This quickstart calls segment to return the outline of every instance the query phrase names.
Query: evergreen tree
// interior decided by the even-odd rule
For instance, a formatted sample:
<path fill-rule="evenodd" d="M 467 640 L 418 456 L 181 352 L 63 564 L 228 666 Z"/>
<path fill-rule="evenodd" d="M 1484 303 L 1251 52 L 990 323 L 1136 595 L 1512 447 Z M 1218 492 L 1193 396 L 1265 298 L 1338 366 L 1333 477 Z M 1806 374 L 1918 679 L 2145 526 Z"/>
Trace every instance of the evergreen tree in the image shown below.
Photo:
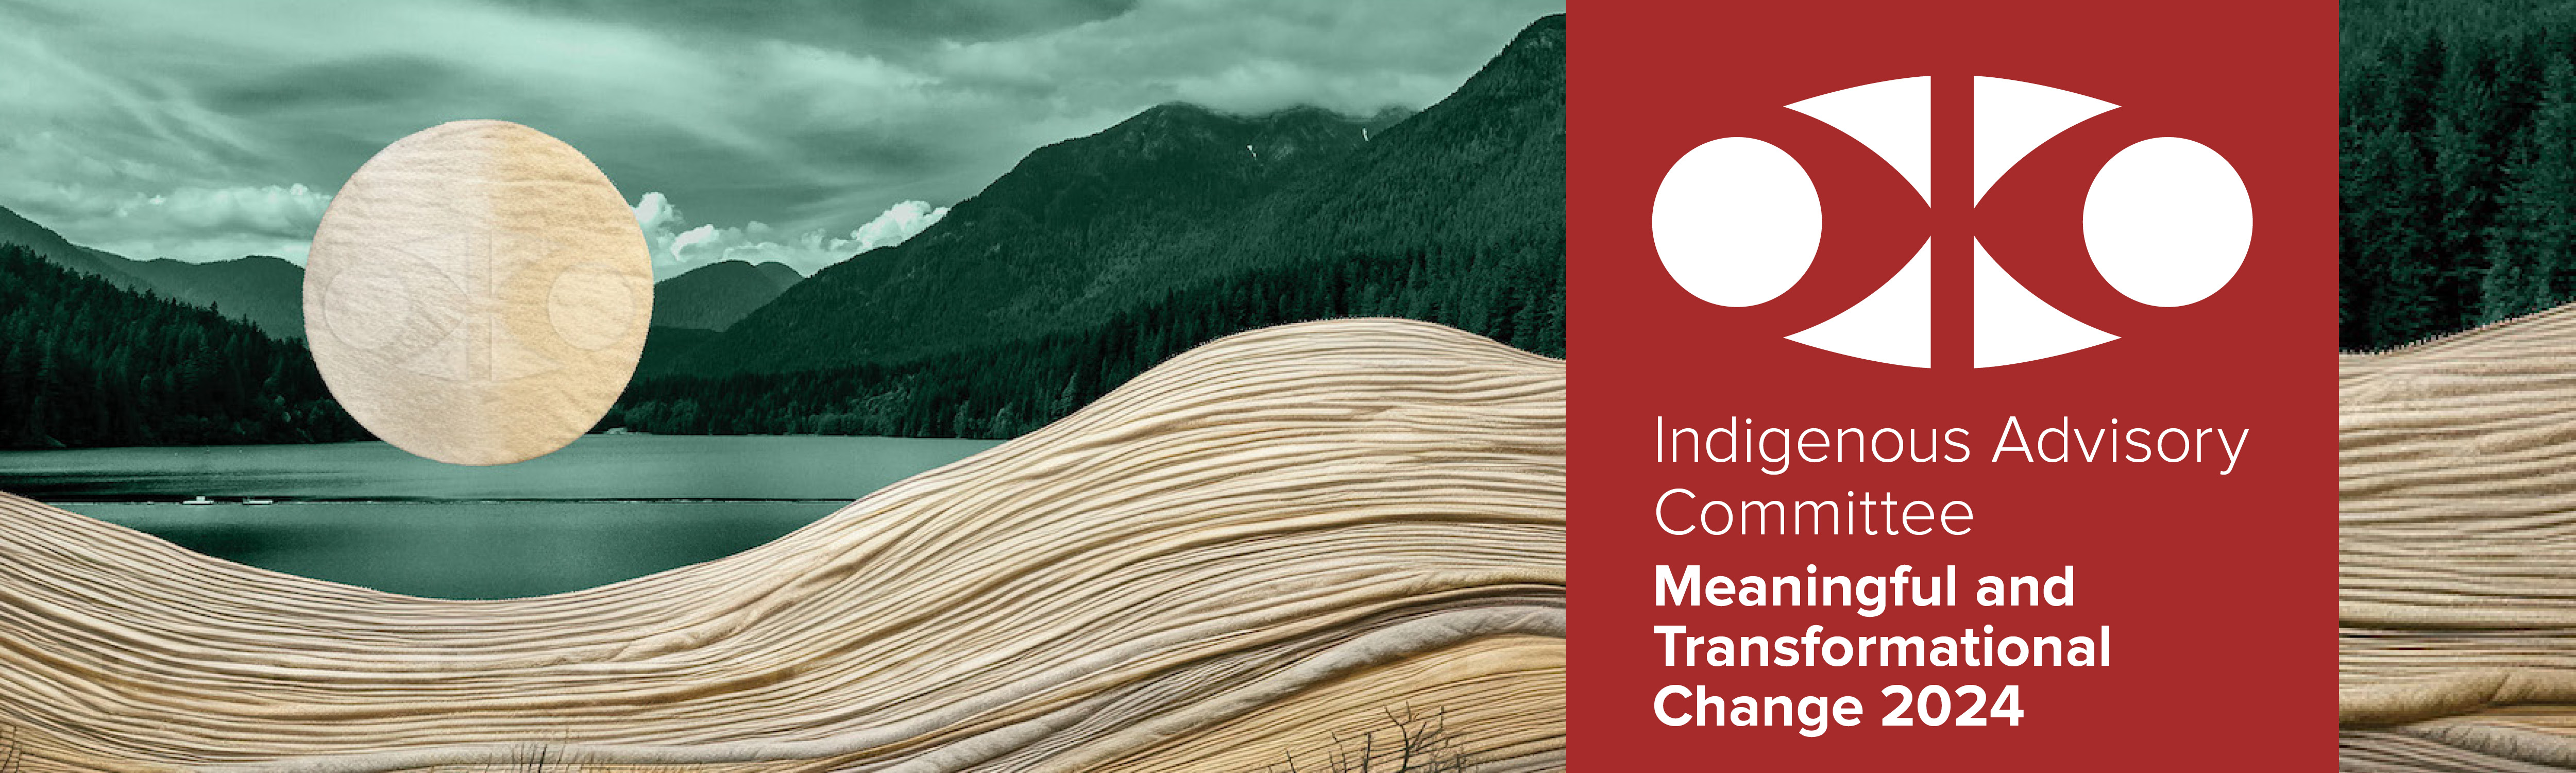
<path fill-rule="evenodd" d="M 2358 0 L 2344 2 L 2340 135 L 2342 175 L 2338 310 L 2342 344 L 2347 350 L 2380 350 L 2484 322 L 2549 309 L 2576 297 L 2576 199 L 2576 71 L 2576 15 L 2514 0 L 2450 3 Z"/>
<path fill-rule="evenodd" d="M 1321 263 L 1257 270 L 1166 292 L 1155 302 L 1119 313 L 1096 327 L 938 355 L 894 365 L 871 364 L 782 373 L 639 377 L 601 425 L 662 434 L 800 432 L 1003 438 L 1013 436 L 1062 418 L 1167 358 L 1224 335 L 1277 324 L 1338 317 L 1382 315 L 1366 303 L 1352 304 L 1350 287 L 1388 287 L 1387 304 L 1427 309 L 1432 320 L 1550 356 L 1563 356 L 1565 287 L 1559 239 L 1544 239 L 1467 253 L 1411 251 L 1391 256 L 1353 255 Z M 688 419 L 698 414 L 711 419 L 704 426 Z"/>
<path fill-rule="evenodd" d="M 2484 286 L 2484 318 L 2494 320 L 2552 308 L 2567 299 L 2576 286 L 2576 265 L 2571 265 L 2568 254 L 2576 235 L 2569 217 L 2576 212 L 2576 167 L 2571 167 L 2569 152 L 2576 152 L 2570 132 L 2576 132 L 2576 68 L 2563 58 L 2548 64 L 2542 103 L 2514 152 L 2505 218 L 2492 240 L 2495 244 Z"/>
<path fill-rule="evenodd" d="M 269 338 L 247 323 L 147 294 L 135 294 L 92 276 L 69 271 L 20 246 L 0 245 L 0 388 L 0 448 L 129 445 L 309 442 L 365 439 L 365 432 L 331 401 L 308 352 L 298 343 Z"/>

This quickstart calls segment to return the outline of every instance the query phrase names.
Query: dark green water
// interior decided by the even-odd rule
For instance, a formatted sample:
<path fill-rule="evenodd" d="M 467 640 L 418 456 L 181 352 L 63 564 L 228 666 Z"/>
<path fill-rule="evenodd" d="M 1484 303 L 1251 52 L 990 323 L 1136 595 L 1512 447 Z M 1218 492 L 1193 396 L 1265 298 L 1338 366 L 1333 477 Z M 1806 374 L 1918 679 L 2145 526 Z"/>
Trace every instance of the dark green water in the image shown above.
<path fill-rule="evenodd" d="M 554 454 L 512 466 L 464 467 L 422 460 L 381 443 L 0 452 L 0 490 L 33 497 L 82 514 L 137 529 L 202 553 L 259 567 L 399 593 L 442 598 L 497 598 L 548 594 L 586 588 L 730 555 L 789 533 L 880 487 L 986 449 L 995 442 L 854 437 L 678 437 L 588 436 Z M 178 504 L 195 495 L 213 498 L 214 505 Z M 251 498 L 275 500 L 273 505 L 242 504 Z"/>

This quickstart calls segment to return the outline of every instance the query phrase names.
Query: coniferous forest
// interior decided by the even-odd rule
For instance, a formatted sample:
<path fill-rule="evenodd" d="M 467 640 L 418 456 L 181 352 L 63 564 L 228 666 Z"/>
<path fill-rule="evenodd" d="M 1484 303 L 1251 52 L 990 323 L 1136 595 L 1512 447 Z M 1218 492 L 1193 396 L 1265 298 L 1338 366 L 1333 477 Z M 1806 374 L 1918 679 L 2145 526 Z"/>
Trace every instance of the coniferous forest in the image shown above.
<path fill-rule="evenodd" d="M 131 445 L 187 445 L 341 441 L 369 437 L 329 396 L 308 352 L 299 343 L 274 340 L 250 324 L 208 310 L 122 289 L 98 278 L 64 269 L 22 247 L 0 244 L 0 448 Z"/>
<path fill-rule="evenodd" d="M 2349 352 L 2396 346 L 2576 301 L 2576 8 L 2527 0 L 2448 3 L 2348 0 L 2342 4 L 2339 345 Z M 1004 437 L 1042 426 L 1194 343 L 1264 325 L 1337 316 L 1401 316 L 1442 322 L 1542 354 L 1564 355 L 1562 237 L 1555 243 L 1453 254 L 1418 251 L 1289 264 L 1184 287 L 1118 313 L 1101 325 L 897 363 L 723 376 L 641 375 L 601 426 L 665 433 L 813 433 Z M 365 437 L 330 400 L 301 347 L 201 309 L 125 291 L 0 246 L 0 447 L 322 441 Z"/>
<path fill-rule="evenodd" d="M 1118 313 L 1099 327 L 938 355 L 898 365 L 864 365 L 778 373 L 638 378 L 601 425 L 659 434 L 825 434 L 997 438 L 1014 437 L 1063 417 L 1168 357 L 1224 335 L 1278 324 L 1338 317 L 1390 316 L 1427 320 L 1474 332 L 1527 351 L 1559 357 L 1565 356 L 1565 291 L 1561 235 L 1553 242 L 1460 254 L 1417 251 L 1395 256 L 1359 256 L 1337 261 L 1260 270 L 1167 293 L 1157 301 Z"/>
<path fill-rule="evenodd" d="M 2340 298 L 2341 347 L 2348 351 L 2381 349 L 2561 305 L 2576 297 L 2576 7 L 2525 1 L 2447 3 L 2346 1 L 2342 7 Z"/>
<path fill-rule="evenodd" d="M 2576 8 L 2529 0 L 2441 3 L 2401 0 L 2347 0 L 2341 5 L 2339 343 L 2346 351 L 2380 350 L 2576 301 Z M 1541 354 L 1564 355 L 1562 231 L 1549 243 L 1358 254 L 1248 270 L 1158 293 L 1093 326 L 889 363 L 719 376 L 641 374 L 601 426 L 664 433 L 808 433 L 1004 437 L 1044 425 L 1196 342 L 1265 325 L 1338 316 L 1403 316 L 1448 324 Z M 366 434 L 331 401 L 303 348 L 211 311 L 119 288 L 0 244 L 0 447 L 296 442 L 359 439 Z"/>
<path fill-rule="evenodd" d="M 1167 293 L 1096 327 L 929 357 L 905 363 L 715 377 L 669 376 L 637 379 L 599 426 L 660 434 L 823 434 L 1008 438 L 1061 418 L 1163 360 L 1216 337 L 1272 325 L 1337 317 L 1388 316 L 1427 320 L 1475 332 L 1527 351 L 1562 357 L 1566 348 L 1561 237 L 1549 243 L 1512 244 L 1468 253 L 1417 251 L 1259 270 Z M 21 247 L 0 244 L 0 448 L 327 442 L 370 438 L 329 396 L 306 348 L 219 313 L 126 289 L 56 265 Z"/>
<path fill-rule="evenodd" d="M 1404 317 L 1448 325 L 1538 354 L 1565 356 L 1564 21 L 1558 15 L 1535 21 L 1448 98 L 1418 113 L 1391 111 L 1360 119 L 1303 107 L 1247 117 L 1179 103 L 1156 106 L 1104 131 L 1040 148 L 918 237 L 794 280 L 724 328 L 653 327 L 635 379 L 597 427 L 660 434 L 826 434 L 1009 438 L 1058 420 L 1170 357 L 1222 336 L 1271 325 L 1339 317 Z M 122 290 L 100 275 L 67 271 L 22 253 L 11 263 L 0 318 L 11 326 L 0 384 L 0 446 L 300 442 L 364 438 L 364 432 L 329 400 L 305 349 L 201 310 Z M 56 252 L 88 255 L 65 241 Z M 691 298 L 673 279 L 674 301 Z"/>

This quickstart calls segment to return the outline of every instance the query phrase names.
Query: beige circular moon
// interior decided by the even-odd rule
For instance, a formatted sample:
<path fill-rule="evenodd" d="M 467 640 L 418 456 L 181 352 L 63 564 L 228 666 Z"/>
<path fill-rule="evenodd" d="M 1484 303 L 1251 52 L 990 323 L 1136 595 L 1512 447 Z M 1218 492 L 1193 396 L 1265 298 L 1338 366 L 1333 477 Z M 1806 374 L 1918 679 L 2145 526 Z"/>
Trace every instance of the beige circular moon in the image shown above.
<path fill-rule="evenodd" d="M 547 454 L 572 442 L 598 422 L 626 386 L 641 354 L 652 308 L 653 283 L 648 246 L 631 210 L 609 179 L 572 146 L 534 129 L 505 121 L 473 120 L 438 125 L 393 142 L 360 167 L 332 200 L 313 239 L 302 290 L 307 341 L 331 395 L 375 436 L 422 458 L 463 465 L 509 464 Z"/>

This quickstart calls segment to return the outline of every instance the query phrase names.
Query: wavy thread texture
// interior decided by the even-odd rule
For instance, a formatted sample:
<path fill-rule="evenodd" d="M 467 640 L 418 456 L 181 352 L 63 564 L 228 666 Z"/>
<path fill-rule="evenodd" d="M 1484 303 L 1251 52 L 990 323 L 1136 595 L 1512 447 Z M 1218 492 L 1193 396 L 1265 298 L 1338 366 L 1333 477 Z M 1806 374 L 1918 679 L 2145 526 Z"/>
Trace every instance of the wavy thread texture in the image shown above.
<path fill-rule="evenodd" d="M 1447 707 L 1450 726 L 1493 772 L 1563 767 L 1564 364 L 1444 327 L 1400 320 L 1343 320 L 1276 327 L 1229 337 L 1171 359 L 1066 420 L 963 461 L 892 485 L 778 541 L 731 557 L 589 590 L 544 597 L 470 602 L 406 597 L 245 567 L 20 498 L 0 494 L 0 718 L 25 738 L 27 770 L 385 771 L 513 765 L 542 750 L 562 769 L 659 769 L 915 771 L 1250 770 L 1368 728 L 1385 706 Z"/>
<path fill-rule="evenodd" d="M 2346 769 L 2397 771 L 2534 770 L 2576 768 L 2576 306 L 2562 308 L 2383 353 L 2342 356 L 2340 363 L 2340 645 L 2342 764 Z"/>

